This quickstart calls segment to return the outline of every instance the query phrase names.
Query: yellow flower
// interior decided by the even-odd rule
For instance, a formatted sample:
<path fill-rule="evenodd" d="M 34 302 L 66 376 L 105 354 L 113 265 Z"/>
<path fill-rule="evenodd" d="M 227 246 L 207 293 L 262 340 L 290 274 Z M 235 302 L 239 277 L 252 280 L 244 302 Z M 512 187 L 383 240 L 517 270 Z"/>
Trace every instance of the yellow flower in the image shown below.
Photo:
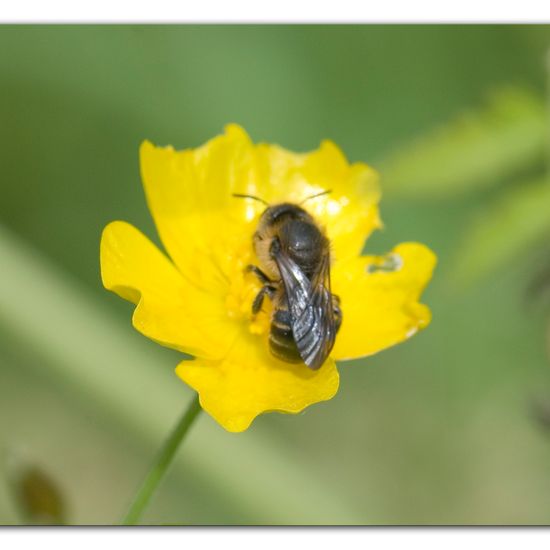
<path fill-rule="evenodd" d="M 228 431 L 245 431 L 257 415 L 269 411 L 297 413 L 314 403 L 330 399 L 337 393 L 339 377 L 335 361 L 368 356 L 404 340 L 430 323 L 430 309 L 417 301 L 433 271 L 436 256 L 420 243 L 400 244 L 386 257 L 360 256 L 366 238 L 381 225 L 378 210 L 379 193 L 377 173 L 362 162 L 350 165 L 335 144 L 325 140 L 317 151 L 299 155 L 272 144 L 253 144 L 243 129 L 231 124 L 224 133 L 194 150 L 175 151 L 172 147 L 157 147 L 146 141 L 140 148 L 141 172 L 148 204 L 168 257 L 131 224 L 115 220 L 104 229 L 101 244 L 101 270 L 104 287 L 136 305 L 132 323 L 139 332 L 159 343 L 196 357 L 182 362 L 176 368 L 177 375 L 199 393 L 201 406 Z M 259 196 L 270 204 L 301 201 L 325 189 L 332 193 L 310 200 L 303 205 L 325 230 L 332 244 L 331 291 L 340 296 L 343 322 L 330 357 L 318 371 L 302 365 L 283 362 L 271 355 L 267 344 L 272 303 L 265 299 L 264 310 L 253 319 L 251 304 L 261 286 L 255 275 L 244 270 L 248 264 L 258 264 L 251 240 L 264 205 L 259 202 L 232 197 L 233 192 Z"/>

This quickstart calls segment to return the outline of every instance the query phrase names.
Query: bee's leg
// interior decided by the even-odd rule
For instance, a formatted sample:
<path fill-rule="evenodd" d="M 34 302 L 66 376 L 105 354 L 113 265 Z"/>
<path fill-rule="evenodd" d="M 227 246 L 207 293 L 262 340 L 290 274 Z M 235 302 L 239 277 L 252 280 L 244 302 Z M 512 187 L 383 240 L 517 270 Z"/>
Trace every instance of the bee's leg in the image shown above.
<path fill-rule="evenodd" d="M 342 312 L 340 306 L 340 299 L 338 295 L 332 294 L 332 302 L 335 324 L 336 332 L 338 332 L 342 322 Z"/>
<path fill-rule="evenodd" d="M 247 272 L 251 272 L 255 274 L 258 278 L 262 284 L 267 285 L 272 282 L 269 278 L 261 269 L 256 266 L 252 265 L 249 265 L 245 267 L 246 271 Z"/>
<path fill-rule="evenodd" d="M 255 316 L 261 309 L 266 294 L 272 299 L 276 290 L 275 287 L 266 284 L 259 292 L 255 298 L 252 304 L 252 312 Z"/>

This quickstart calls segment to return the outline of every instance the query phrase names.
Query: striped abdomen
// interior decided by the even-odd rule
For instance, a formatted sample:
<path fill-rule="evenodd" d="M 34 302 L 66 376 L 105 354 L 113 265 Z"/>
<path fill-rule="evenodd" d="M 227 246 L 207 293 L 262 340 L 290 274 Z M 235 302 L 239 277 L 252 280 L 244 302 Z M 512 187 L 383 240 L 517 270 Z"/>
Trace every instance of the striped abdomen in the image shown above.
<path fill-rule="evenodd" d="M 270 348 L 273 355 L 286 362 L 297 363 L 303 362 L 304 360 L 297 347 L 291 324 L 291 318 L 288 308 L 288 304 L 286 299 L 282 299 L 279 303 L 279 307 L 274 311 L 272 319 L 269 340 Z M 316 322 L 313 315 L 310 314 L 304 319 L 300 337 L 303 351 L 306 355 L 317 343 L 314 336 L 313 325 Z M 342 316 L 339 297 L 332 294 L 334 333 L 338 333 L 342 320 Z"/>
<path fill-rule="evenodd" d="M 303 362 L 295 342 L 291 325 L 291 319 L 286 300 L 281 300 L 279 308 L 274 311 L 272 319 L 269 340 L 270 349 L 273 355 L 286 362 L 297 363 Z"/>

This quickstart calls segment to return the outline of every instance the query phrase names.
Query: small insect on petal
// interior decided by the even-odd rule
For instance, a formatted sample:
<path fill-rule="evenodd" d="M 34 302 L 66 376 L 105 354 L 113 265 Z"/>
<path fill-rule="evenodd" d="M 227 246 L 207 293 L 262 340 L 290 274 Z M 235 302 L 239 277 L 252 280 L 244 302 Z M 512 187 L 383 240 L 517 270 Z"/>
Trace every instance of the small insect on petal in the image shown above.
<path fill-rule="evenodd" d="M 403 264 L 403 259 L 399 255 L 395 253 L 391 253 L 383 257 L 380 262 L 368 264 L 366 268 L 367 273 L 386 272 L 390 273 L 393 272 L 398 271 L 402 268 Z"/>

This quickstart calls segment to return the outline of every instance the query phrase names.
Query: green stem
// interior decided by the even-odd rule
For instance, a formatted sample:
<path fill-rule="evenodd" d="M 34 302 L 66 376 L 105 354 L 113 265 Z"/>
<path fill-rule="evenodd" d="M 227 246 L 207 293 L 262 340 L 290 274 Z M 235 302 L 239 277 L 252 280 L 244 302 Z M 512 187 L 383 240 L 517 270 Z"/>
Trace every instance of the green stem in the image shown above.
<path fill-rule="evenodd" d="M 181 417 L 177 425 L 164 444 L 147 476 L 142 484 L 121 524 L 123 525 L 136 525 L 155 491 L 158 487 L 169 467 L 180 445 L 201 409 L 198 396 L 196 395 L 189 406 Z"/>

